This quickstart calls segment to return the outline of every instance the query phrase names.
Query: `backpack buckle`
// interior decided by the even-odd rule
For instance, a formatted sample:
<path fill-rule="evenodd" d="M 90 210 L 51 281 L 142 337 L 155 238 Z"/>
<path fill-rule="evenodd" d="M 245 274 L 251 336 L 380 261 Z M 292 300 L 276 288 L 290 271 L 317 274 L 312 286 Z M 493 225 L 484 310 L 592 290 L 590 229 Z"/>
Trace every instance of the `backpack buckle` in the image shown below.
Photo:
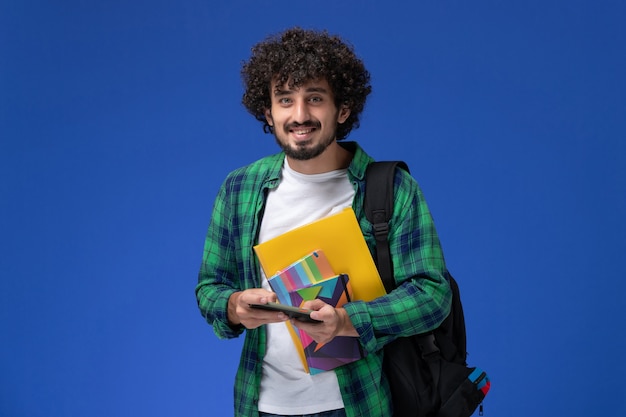
<path fill-rule="evenodd" d="M 382 233 L 383 234 L 387 234 L 389 231 L 389 223 L 377 223 L 372 225 L 374 229 L 374 234 L 378 236 L 379 235 Z"/>
<path fill-rule="evenodd" d="M 372 213 L 372 224 L 374 235 L 378 238 L 386 239 L 389 231 L 389 225 L 386 216 L 386 210 L 374 210 Z"/>
<path fill-rule="evenodd" d="M 374 234 L 376 238 L 383 238 L 383 239 L 388 235 L 389 229 L 388 223 L 377 223 L 372 225 L 373 227 Z"/>
<path fill-rule="evenodd" d="M 428 361 L 437 357 L 440 355 L 440 349 L 438 348 L 436 340 L 434 335 L 432 332 L 424 335 L 421 335 L 418 339 L 418 345 L 424 360 Z"/>

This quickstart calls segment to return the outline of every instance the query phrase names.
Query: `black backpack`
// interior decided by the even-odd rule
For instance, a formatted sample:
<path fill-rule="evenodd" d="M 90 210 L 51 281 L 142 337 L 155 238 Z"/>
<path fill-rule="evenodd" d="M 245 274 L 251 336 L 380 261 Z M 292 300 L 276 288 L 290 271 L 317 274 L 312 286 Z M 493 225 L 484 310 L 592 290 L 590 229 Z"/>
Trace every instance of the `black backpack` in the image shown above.
<path fill-rule="evenodd" d="M 466 337 L 465 322 L 457 281 L 446 271 L 452 291 L 452 305 L 450 314 L 438 328 L 431 332 L 410 337 L 402 337 L 385 346 L 383 369 L 389 381 L 394 409 L 394 417 L 469 417 L 482 402 L 490 387 L 490 382 L 485 372 L 478 368 L 467 367 Z M 402 161 L 373 162 L 367 167 L 365 200 L 364 207 L 367 219 L 372 223 L 376 241 L 376 253 L 375 260 L 387 293 L 395 288 L 392 263 L 388 240 L 388 223 L 393 211 L 394 178 L 396 167 L 409 171 L 408 166 Z"/>

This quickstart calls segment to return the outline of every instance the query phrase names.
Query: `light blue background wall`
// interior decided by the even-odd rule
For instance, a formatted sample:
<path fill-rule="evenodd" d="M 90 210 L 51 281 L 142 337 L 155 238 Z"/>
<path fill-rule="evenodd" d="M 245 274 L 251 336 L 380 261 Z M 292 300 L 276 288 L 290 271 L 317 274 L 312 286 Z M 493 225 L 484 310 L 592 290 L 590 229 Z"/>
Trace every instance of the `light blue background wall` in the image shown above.
<path fill-rule="evenodd" d="M 325 28 L 350 40 L 371 71 L 374 89 L 359 129 L 350 136 L 378 159 L 405 158 L 422 186 L 435 217 L 450 268 L 460 281 L 468 323 L 470 363 L 488 369 L 494 386 L 485 403 L 485 416 L 543 416 L 626 415 L 626 401 L 623 321 L 626 236 L 625 5 L 618 1 L 288 1 L 65 1 L 2 0 L 0 12 L 0 415 L 9 417 L 132 416 L 232 416 L 232 384 L 242 340 L 219 341 L 197 311 L 193 292 L 212 203 L 220 183 L 228 171 L 276 150 L 274 142 L 240 105 L 239 68 L 255 41 L 287 27 Z"/>

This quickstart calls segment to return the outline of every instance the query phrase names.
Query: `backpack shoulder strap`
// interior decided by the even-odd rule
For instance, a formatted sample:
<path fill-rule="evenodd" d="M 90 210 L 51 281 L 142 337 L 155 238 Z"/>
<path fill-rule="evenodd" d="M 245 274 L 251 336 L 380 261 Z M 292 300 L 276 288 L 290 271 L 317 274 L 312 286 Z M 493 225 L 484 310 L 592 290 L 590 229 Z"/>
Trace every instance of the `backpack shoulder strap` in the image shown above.
<path fill-rule="evenodd" d="M 394 200 L 393 196 L 396 167 L 410 172 L 407 164 L 401 161 L 371 162 L 367 167 L 365 188 L 364 207 L 366 217 L 373 226 L 376 242 L 376 249 L 375 262 L 387 293 L 391 292 L 395 287 L 395 283 L 388 239 L 389 228 L 388 223 L 393 213 Z M 451 314 L 445 320 L 440 327 L 433 331 L 416 336 L 416 341 L 422 355 L 429 364 L 434 380 L 439 378 L 440 372 L 435 365 L 443 353 L 447 360 L 465 364 L 466 358 L 466 333 L 464 316 L 459 293 L 458 285 L 450 273 L 446 270 L 446 277 L 449 281 L 452 289 L 453 297 Z"/>
<path fill-rule="evenodd" d="M 393 196 L 394 188 L 394 182 L 396 167 L 399 167 L 409 172 L 409 169 L 406 163 L 402 161 L 383 161 L 381 162 L 373 162 L 368 165 L 366 172 L 366 176 L 364 206 L 366 217 L 373 226 L 374 233 L 376 241 L 376 263 L 385 288 L 388 293 L 395 288 L 395 282 L 393 276 L 393 270 L 389 245 L 388 238 L 389 227 L 388 223 L 391 218 L 393 211 L 394 200 Z"/>

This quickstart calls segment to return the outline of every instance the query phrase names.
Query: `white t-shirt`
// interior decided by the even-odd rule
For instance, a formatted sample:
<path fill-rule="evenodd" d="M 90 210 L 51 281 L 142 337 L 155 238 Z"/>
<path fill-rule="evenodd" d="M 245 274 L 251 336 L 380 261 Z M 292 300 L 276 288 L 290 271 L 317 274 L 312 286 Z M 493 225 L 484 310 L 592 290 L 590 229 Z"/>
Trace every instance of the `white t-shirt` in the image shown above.
<path fill-rule="evenodd" d="M 259 411 L 275 414 L 312 414 L 344 407 L 335 371 L 329 371 L 314 375 L 307 374 L 304 369 L 285 323 L 267 324 L 267 348 L 262 367 L 263 371 L 260 388 Z M 345 169 L 319 174 L 308 175 L 299 173 L 289 168 L 286 158 L 282 170 L 282 177 L 278 187 L 270 191 L 260 229 L 259 243 L 263 242 L 298 227 L 322 218 L 351 206 L 354 195 L 354 188 L 350 183 Z M 271 290 L 265 276 L 263 276 L 263 288 Z"/>

